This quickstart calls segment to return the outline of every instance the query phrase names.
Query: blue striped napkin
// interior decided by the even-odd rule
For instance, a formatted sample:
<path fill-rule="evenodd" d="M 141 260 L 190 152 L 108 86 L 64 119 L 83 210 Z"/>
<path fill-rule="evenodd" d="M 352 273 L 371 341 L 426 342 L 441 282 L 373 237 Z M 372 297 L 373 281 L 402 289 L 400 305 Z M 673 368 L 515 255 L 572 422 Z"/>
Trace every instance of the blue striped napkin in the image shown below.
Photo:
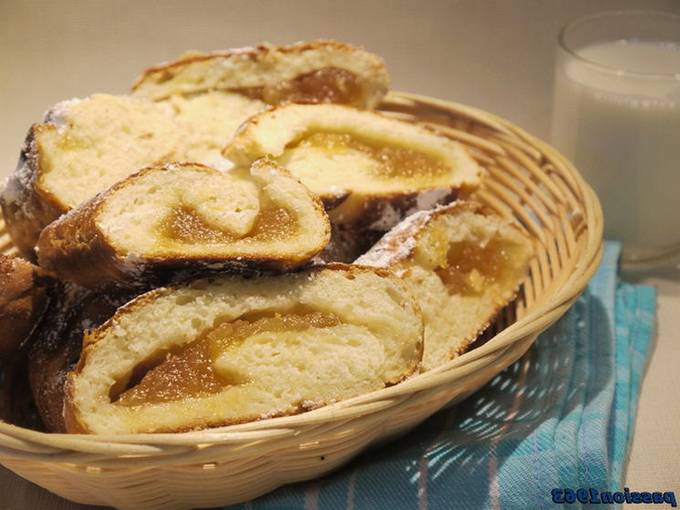
<path fill-rule="evenodd" d="M 599 490 L 620 490 L 635 417 L 641 380 L 647 363 L 655 320 L 656 298 L 654 288 L 619 282 L 617 276 L 617 261 L 621 247 L 616 243 L 607 243 L 602 264 L 586 291 L 562 319 L 539 337 L 535 346 L 521 359 L 496 377 L 483 389 L 459 405 L 439 413 L 400 441 L 367 452 L 339 472 L 317 481 L 287 486 L 259 499 L 233 508 L 256 509 L 358 509 L 373 508 L 404 509 L 495 508 L 509 509 L 544 508 L 552 506 L 551 492 L 553 488 L 593 487 Z"/>

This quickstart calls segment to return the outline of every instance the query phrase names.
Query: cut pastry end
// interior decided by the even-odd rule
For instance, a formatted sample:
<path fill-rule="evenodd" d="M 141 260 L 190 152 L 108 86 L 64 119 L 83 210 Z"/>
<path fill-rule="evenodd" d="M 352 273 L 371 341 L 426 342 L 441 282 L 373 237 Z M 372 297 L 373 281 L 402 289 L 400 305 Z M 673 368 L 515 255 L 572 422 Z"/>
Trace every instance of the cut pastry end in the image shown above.
<path fill-rule="evenodd" d="M 6 256 L 0 253 L 0 357 L 8 357 L 16 353 L 31 335 L 40 321 L 50 301 L 53 282 L 43 274 L 41 270 L 27 261 L 18 257 Z"/>
<path fill-rule="evenodd" d="M 379 114 L 335 105 L 287 105 L 257 115 L 243 125 L 223 152 L 226 158 L 244 165 L 264 155 L 271 155 L 333 209 L 333 218 L 342 223 L 356 221 L 361 215 L 366 223 L 365 213 L 374 201 L 391 202 L 434 190 L 445 193 L 460 189 L 471 190 L 479 185 L 481 170 L 460 144 L 416 125 L 389 118 Z"/>
<path fill-rule="evenodd" d="M 70 100 L 59 104 L 48 114 L 46 123 L 34 126 L 34 142 L 40 166 L 37 177 L 41 193 L 51 197 L 61 210 L 66 211 L 78 205 L 139 169 L 159 161 L 176 158 L 182 141 L 182 134 L 175 127 L 169 111 L 151 102 L 131 97 L 96 94 L 81 100 Z"/>
<path fill-rule="evenodd" d="M 470 344 L 489 324 L 498 311 L 514 298 L 527 273 L 533 250 L 530 240 L 519 228 L 473 203 L 456 202 L 451 205 L 417 213 L 407 218 L 386 235 L 367 253 L 357 260 L 357 264 L 388 268 L 401 275 L 410 286 L 423 311 L 425 323 L 425 345 L 422 368 L 427 371 L 466 351 Z"/>
<path fill-rule="evenodd" d="M 142 285 L 162 281 L 177 269 L 288 270 L 304 264 L 327 245 L 330 235 L 329 221 L 320 202 L 302 184 L 272 162 L 264 159 L 254 163 L 249 169 L 238 168 L 225 172 L 194 163 L 171 164 L 142 170 L 51 224 L 43 231 L 38 244 L 39 261 L 42 266 L 68 280 L 89 288 Z"/>
<path fill-rule="evenodd" d="M 244 119 L 266 107 L 239 95 L 215 92 L 189 98 L 177 97 L 157 103 L 141 98 L 100 94 L 59 103 L 47 115 L 44 123 L 34 125 L 30 130 L 18 165 L 0 199 L 5 219 L 13 240 L 24 254 L 31 255 L 41 230 L 55 219 L 142 168 L 170 161 L 196 161 L 224 169 L 234 166 L 220 155 L 224 145 Z"/>
<path fill-rule="evenodd" d="M 416 371 L 422 352 L 422 320 L 419 309 L 406 287 L 391 274 L 371 268 L 334 265 L 291 274 L 250 279 L 234 276 L 200 280 L 186 285 L 157 290 L 143 295 L 119 310 L 113 318 L 88 336 L 78 367 L 69 375 L 65 411 L 67 431 L 106 434 L 185 431 L 298 413 L 329 403 L 357 396 L 398 382 Z"/>
<path fill-rule="evenodd" d="M 181 154 L 178 150 L 183 138 L 167 109 L 149 101 L 122 96 L 96 94 L 87 98 L 70 100 L 58 104 L 46 115 L 44 123 L 35 125 L 29 130 L 17 168 L 10 178 L 0 200 L 8 229 L 14 242 L 24 254 L 31 255 L 42 228 L 64 213 L 137 170 L 160 161 L 175 159 Z"/>
<path fill-rule="evenodd" d="M 220 91 L 239 94 L 272 105 L 288 102 L 309 103 L 337 103 L 350 105 L 360 108 L 375 108 L 389 89 L 389 78 L 383 60 L 378 56 L 347 44 L 328 40 L 318 40 L 277 47 L 267 44 L 251 47 L 206 53 L 192 52 L 171 63 L 167 63 L 148 69 L 133 86 L 134 94 L 156 100 L 164 99 L 176 95 L 188 95 L 210 91 Z"/>
<path fill-rule="evenodd" d="M 243 120 L 265 108 L 241 96 L 230 94 L 208 93 L 190 98 L 174 97 L 167 101 L 155 103 L 143 98 L 98 94 L 57 104 L 46 116 L 46 122 L 33 127 L 31 144 L 36 160 L 35 177 L 38 193 L 51 202 L 63 213 L 79 205 L 141 168 L 169 161 L 192 161 L 232 166 L 219 153 Z"/>

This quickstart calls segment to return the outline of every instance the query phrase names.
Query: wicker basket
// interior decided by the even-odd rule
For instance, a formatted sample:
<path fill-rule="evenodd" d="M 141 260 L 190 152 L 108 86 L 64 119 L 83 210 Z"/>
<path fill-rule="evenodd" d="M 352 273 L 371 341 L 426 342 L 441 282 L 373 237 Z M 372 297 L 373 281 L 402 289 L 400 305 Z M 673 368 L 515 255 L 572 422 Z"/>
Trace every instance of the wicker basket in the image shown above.
<path fill-rule="evenodd" d="M 517 219 L 535 241 L 537 253 L 519 299 L 498 317 L 489 341 L 441 367 L 392 387 L 296 416 L 291 416 L 191 433 L 115 436 L 47 434 L 0 423 L 0 464 L 54 493 L 76 502 L 130 509 L 176 509 L 217 506 L 252 499 L 286 483 L 319 477 L 345 463 L 371 443 L 392 437 L 412 428 L 448 404 L 458 401 L 473 393 L 529 349 L 538 334 L 563 315 L 593 274 L 601 257 L 602 213 L 596 196 L 569 162 L 553 149 L 504 120 L 474 108 L 404 93 L 391 93 L 380 108 L 390 116 L 423 123 L 468 146 L 474 158 L 489 172 L 477 198 L 505 217 Z M 9 252 L 13 249 L 0 222 L 0 251 Z"/>

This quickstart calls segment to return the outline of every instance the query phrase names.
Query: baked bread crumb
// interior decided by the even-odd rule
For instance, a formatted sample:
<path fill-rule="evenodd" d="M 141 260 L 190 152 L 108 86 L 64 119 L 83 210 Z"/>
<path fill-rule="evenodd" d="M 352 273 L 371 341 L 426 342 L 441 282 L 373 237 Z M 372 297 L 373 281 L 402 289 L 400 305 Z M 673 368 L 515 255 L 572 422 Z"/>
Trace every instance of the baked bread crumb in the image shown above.
<path fill-rule="evenodd" d="M 416 370 L 422 354 L 422 321 L 418 307 L 404 285 L 387 272 L 355 266 L 334 265 L 291 274 L 253 279 L 224 276 L 146 293 L 119 310 L 111 320 L 89 335 L 77 369 L 68 377 L 65 425 L 70 432 L 112 434 L 190 430 L 242 422 L 295 413 L 376 390 L 401 381 Z"/>

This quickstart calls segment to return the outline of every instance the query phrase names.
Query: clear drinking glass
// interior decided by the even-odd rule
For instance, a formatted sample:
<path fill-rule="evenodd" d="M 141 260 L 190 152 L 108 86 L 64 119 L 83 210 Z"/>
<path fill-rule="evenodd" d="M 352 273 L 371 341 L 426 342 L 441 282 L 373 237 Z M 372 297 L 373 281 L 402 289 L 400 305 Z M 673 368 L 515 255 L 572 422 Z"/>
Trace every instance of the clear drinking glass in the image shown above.
<path fill-rule="evenodd" d="M 669 13 L 642 11 L 617 11 L 597 14 L 571 22 L 560 32 L 555 78 L 552 129 L 552 141 L 575 165 L 597 192 L 604 209 L 606 238 L 624 241 L 623 262 L 626 268 L 662 266 L 675 261 L 680 253 L 680 17 Z"/>

